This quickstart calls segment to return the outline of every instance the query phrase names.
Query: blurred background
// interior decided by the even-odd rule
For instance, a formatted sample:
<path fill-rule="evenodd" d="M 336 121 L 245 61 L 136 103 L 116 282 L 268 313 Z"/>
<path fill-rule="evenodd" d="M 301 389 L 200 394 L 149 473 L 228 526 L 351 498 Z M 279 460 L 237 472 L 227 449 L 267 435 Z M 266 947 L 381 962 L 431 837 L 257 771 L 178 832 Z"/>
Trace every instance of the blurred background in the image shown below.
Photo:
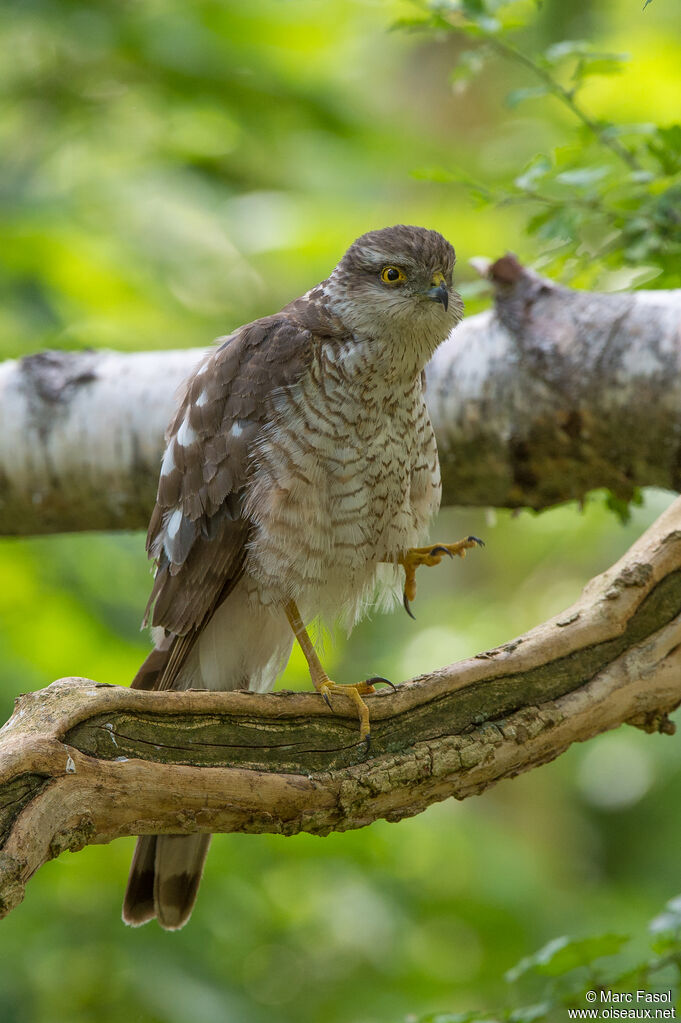
<path fill-rule="evenodd" d="M 46 348 L 110 347 L 121 350 L 201 346 L 243 322 L 275 310 L 325 276 L 354 237 L 369 229 L 403 221 L 440 229 L 455 245 L 469 312 L 489 304 L 467 260 L 511 251 L 539 266 L 557 241 L 532 225 L 520 204 L 481 205 L 457 179 L 465 175 L 490 188 L 505 187 L 541 152 L 580 144 L 569 111 L 550 98 L 510 108 L 507 91 L 534 84 L 520 67 L 495 57 L 466 89 L 453 71 L 466 42 L 450 32 L 390 30 L 396 19 L 414 15 L 413 5 L 378 0 L 163 0 L 6 0 L 0 7 L 0 223 L 0 358 L 15 358 Z M 0 924 L 0 1019 L 7 1023 L 184 1022 L 390 1023 L 434 1009 L 486 1008 L 507 998 L 503 971 L 558 934 L 586 935 L 611 930 L 642 936 L 646 921 L 681 889 L 679 792 L 681 750 L 676 740 L 624 728 L 570 751 L 557 762 L 458 805 L 452 799 L 411 820 L 328 837 L 219 836 L 215 839 L 193 921 L 179 934 L 123 928 L 120 905 L 134 839 L 63 855 L 30 881 L 24 903 Z M 480 509 L 443 509 L 437 538 L 481 534 L 488 547 L 420 579 L 415 623 L 400 613 L 374 619 L 325 647 L 331 674 L 348 682 L 377 672 L 398 681 L 506 641 L 573 602 L 590 576 L 608 567 L 672 499 L 649 491 L 624 526 L 600 495 L 537 515 Z M 149 647 L 138 627 L 151 583 L 142 534 L 64 536 L 0 541 L 0 705 L 5 720 L 15 695 L 71 674 L 126 685 Z M 531 50 L 578 38 L 632 57 L 620 73 L 589 78 L 583 97 L 597 117 L 667 126 L 677 116 L 681 54 L 677 2 L 654 0 L 643 12 L 640 0 L 521 3 Z M 589 259 L 588 280 L 577 256 L 555 264 L 573 283 L 615 288 L 650 279 L 652 288 L 677 283 L 661 258 L 636 278 L 630 251 L 617 277 L 617 254 Z M 303 662 L 295 654 L 280 685 L 308 688 Z"/>

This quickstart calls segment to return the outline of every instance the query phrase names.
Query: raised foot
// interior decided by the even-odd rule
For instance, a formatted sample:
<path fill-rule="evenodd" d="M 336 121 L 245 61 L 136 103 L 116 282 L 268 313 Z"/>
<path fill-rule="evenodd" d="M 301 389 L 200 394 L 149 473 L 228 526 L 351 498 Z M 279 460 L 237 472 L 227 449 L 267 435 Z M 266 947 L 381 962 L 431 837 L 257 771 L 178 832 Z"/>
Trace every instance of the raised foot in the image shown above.
<path fill-rule="evenodd" d="M 370 724 L 369 709 L 362 697 L 375 691 L 375 684 L 386 684 L 396 691 L 396 686 L 388 680 L 382 677 L 377 676 L 357 683 L 345 684 L 340 684 L 328 679 L 321 681 L 317 688 L 319 692 L 329 707 L 333 710 L 329 695 L 342 695 L 352 700 L 356 706 L 360 722 L 360 739 L 366 743 L 366 753 L 370 751 Z"/>
<path fill-rule="evenodd" d="M 398 561 L 405 569 L 405 582 L 403 594 L 403 605 L 410 617 L 415 618 L 411 610 L 410 602 L 416 597 L 416 569 L 424 565 L 430 567 L 439 564 L 445 555 L 465 557 L 466 551 L 477 546 L 484 547 L 484 542 L 479 538 L 471 535 L 453 544 L 437 544 L 426 547 L 409 549 Z"/>

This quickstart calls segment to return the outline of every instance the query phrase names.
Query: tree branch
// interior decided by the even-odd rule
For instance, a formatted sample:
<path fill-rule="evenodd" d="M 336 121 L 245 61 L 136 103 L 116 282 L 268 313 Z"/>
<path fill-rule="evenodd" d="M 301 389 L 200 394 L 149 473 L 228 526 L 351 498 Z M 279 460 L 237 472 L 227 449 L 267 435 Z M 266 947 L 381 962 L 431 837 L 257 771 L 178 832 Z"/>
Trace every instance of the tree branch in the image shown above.
<path fill-rule="evenodd" d="M 316 695 L 284 693 L 143 692 L 66 678 L 41 691 L 19 697 L 12 719 L 0 731 L 0 913 L 7 913 L 22 900 L 26 882 L 42 864 L 62 851 L 123 836 L 147 833 L 231 832 L 324 833 L 361 827 L 379 818 L 398 820 L 452 795 L 461 800 L 497 782 L 554 759 L 571 745 L 628 721 L 648 731 L 674 731 L 666 714 L 681 703 L 681 499 L 677 500 L 615 566 L 589 583 L 574 606 L 507 645 L 402 685 L 397 692 L 371 695 L 373 754 L 365 760 L 352 709 L 341 699 L 332 713 Z"/>
<path fill-rule="evenodd" d="M 466 319 L 438 351 L 429 369 L 429 404 L 438 440 L 443 473 L 445 503 L 542 508 L 605 486 L 626 500 L 637 486 L 652 485 L 681 490 L 681 291 L 594 294 L 562 288 L 521 267 L 513 257 L 503 257 L 487 270 L 495 292 L 495 309 Z M 108 352 L 48 352 L 0 365 L 0 533 L 15 535 L 89 529 L 129 529 L 146 527 L 154 501 L 165 427 L 172 415 L 176 389 L 202 356 L 202 350 L 128 354 Z"/>

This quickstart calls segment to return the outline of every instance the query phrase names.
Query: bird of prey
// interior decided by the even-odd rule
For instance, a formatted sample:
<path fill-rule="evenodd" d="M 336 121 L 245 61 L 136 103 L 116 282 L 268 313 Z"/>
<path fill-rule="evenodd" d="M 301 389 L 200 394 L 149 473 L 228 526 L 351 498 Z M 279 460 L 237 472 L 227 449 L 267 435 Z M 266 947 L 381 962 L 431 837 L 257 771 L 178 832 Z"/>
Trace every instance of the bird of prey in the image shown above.
<path fill-rule="evenodd" d="M 394 594 L 402 565 L 404 606 L 410 612 L 417 566 L 437 564 L 444 555 L 461 554 L 479 542 L 474 536 L 450 545 L 423 546 L 442 494 L 437 449 L 424 398 L 424 365 L 462 316 L 462 301 L 451 283 L 456 252 L 440 233 L 403 225 L 368 232 L 353 243 L 327 279 L 276 313 L 237 329 L 208 354 L 184 385 L 182 398 L 169 430 L 146 547 L 157 568 L 145 620 L 150 621 L 156 645 L 131 684 L 140 689 L 270 690 L 297 640 L 304 652 L 315 689 L 326 699 L 344 696 L 360 719 L 360 739 L 369 742 L 369 710 L 363 698 L 378 679 L 341 686 L 327 676 L 304 625 L 314 619 L 343 620 L 350 628 L 379 595 Z M 188 921 L 195 900 L 211 835 L 139 837 L 122 910 L 125 922 L 138 926 L 155 917 L 164 929 L 178 929 Z"/>

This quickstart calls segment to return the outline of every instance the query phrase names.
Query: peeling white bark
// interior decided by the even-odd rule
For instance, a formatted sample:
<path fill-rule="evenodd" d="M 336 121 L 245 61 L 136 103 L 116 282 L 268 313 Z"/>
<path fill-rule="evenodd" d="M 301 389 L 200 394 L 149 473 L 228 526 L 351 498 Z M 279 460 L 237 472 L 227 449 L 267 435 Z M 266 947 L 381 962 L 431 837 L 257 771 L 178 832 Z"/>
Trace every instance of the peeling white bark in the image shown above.
<path fill-rule="evenodd" d="M 163 447 L 163 434 L 174 410 L 177 389 L 205 352 L 198 350 L 121 354 L 107 351 L 68 353 L 50 352 L 0 364 L 0 533 L 21 535 L 76 530 L 145 528 L 153 506 Z"/>
<path fill-rule="evenodd" d="M 429 405 L 436 430 L 443 472 L 445 503 L 539 508 L 582 495 L 596 487 L 608 487 L 624 499 L 639 485 L 681 490 L 681 291 L 594 294 L 561 288 L 520 267 L 512 257 L 503 257 L 487 271 L 495 290 L 495 309 L 466 319 L 437 353 L 429 369 Z M 201 357 L 203 350 L 128 354 L 108 352 L 48 353 L 0 365 L 0 533 L 16 535 L 74 530 L 145 528 L 153 505 L 163 445 L 163 432 L 174 410 L 176 390 Z"/>

